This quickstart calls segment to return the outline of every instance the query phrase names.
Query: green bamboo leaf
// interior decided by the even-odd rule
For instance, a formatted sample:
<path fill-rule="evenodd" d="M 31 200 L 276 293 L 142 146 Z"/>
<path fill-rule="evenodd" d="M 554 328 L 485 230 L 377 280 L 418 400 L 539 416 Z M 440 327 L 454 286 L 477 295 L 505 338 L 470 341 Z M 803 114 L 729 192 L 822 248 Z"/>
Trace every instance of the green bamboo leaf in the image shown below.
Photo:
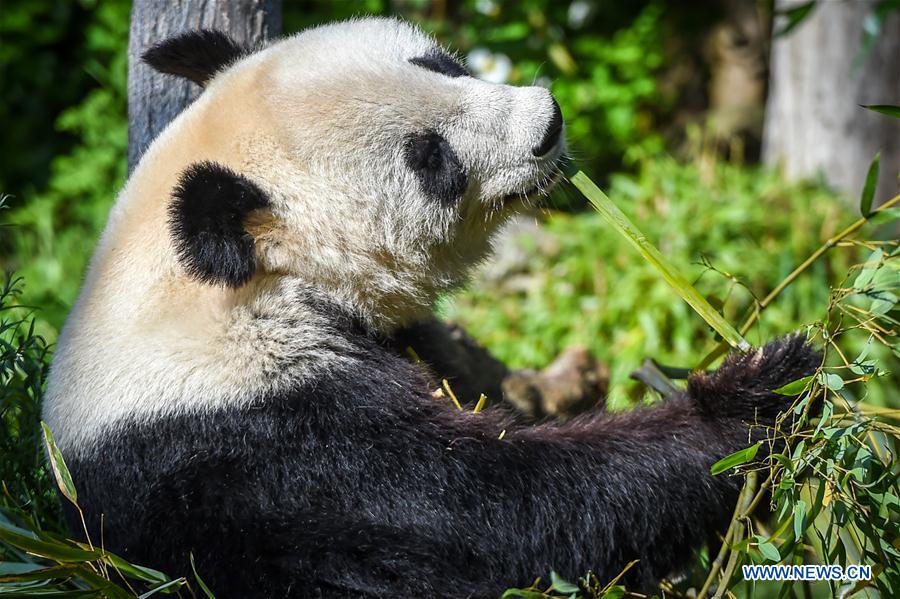
<path fill-rule="evenodd" d="M 732 346 L 743 351 L 749 350 L 751 346 L 705 299 L 690 283 L 687 279 L 665 260 L 660 252 L 647 239 L 619 208 L 597 187 L 583 171 L 578 171 L 569 179 L 575 185 L 607 222 L 611 225 L 633 245 L 647 262 L 659 272 L 668 284 L 716 331 Z"/>
<path fill-rule="evenodd" d="M 875 155 L 868 170 L 860 200 L 860 207 L 861 215 L 866 218 L 871 215 L 871 207 L 876 191 L 880 167 L 880 152 Z"/>
<path fill-rule="evenodd" d="M 777 562 L 781 560 L 780 554 L 777 548 L 773 543 L 769 542 L 760 542 L 757 547 L 762 555 L 767 559 L 774 562 Z"/>
<path fill-rule="evenodd" d="M 17 574 L 0 575 L 0 584 L 7 583 L 20 583 L 32 581 L 40 581 L 53 580 L 63 578 L 70 578 L 77 570 L 77 566 L 69 564 L 46 567 L 42 567 L 36 564 L 22 564 L 33 568 Z"/>
<path fill-rule="evenodd" d="M 816 5 L 816 0 L 810 0 L 810 1 L 784 11 L 780 11 L 779 14 L 785 16 L 787 19 L 785 23 L 774 35 L 777 37 L 785 35 L 793 30 L 803 22 L 809 16 Z"/>
<path fill-rule="evenodd" d="M 869 223 L 874 226 L 879 226 L 883 224 L 895 221 L 900 219 L 900 208 L 895 207 L 885 209 L 883 208 L 875 211 L 868 220 Z"/>
<path fill-rule="evenodd" d="M 551 589 L 564 594 L 576 593 L 580 591 L 578 586 L 560 577 L 555 571 L 551 571 L 550 575 L 551 583 Z"/>
<path fill-rule="evenodd" d="M 881 265 L 883 257 L 883 253 L 880 248 L 873 251 L 871 255 L 866 260 L 862 269 L 853 282 L 853 289 L 860 291 L 865 291 L 870 287 Z"/>
<path fill-rule="evenodd" d="M 103 576 L 93 571 L 90 566 L 83 564 L 79 566 L 78 577 L 82 578 L 89 588 L 94 589 L 100 593 L 97 594 L 105 599 L 134 599 L 134 594 L 130 593 L 126 591 Z"/>
<path fill-rule="evenodd" d="M 794 518 L 793 522 L 794 534 L 796 540 L 801 540 L 807 524 L 807 507 L 805 501 L 801 499 L 798 499 L 793 508 Z"/>
<path fill-rule="evenodd" d="M 189 557 L 193 573 L 196 580 L 201 589 L 204 593 L 207 599 L 216 599 L 215 596 L 199 575 L 196 568 L 193 553 L 191 553 Z"/>
<path fill-rule="evenodd" d="M 748 462 L 754 459 L 759 449 L 761 442 L 756 443 L 756 444 L 733 453 L 725 457 L 713 464 L 710 470 L 713 476 L 720 474 L 737 466 Z"/>
<path fill-rule="evenodd" d="M 863 108 L 893 117 L 894 118 L 900 118 L 900 106 L 890 105 L 862 105 Z"/>
<path fill-rule="evenodd" d="M 838 391 L 844 388 L 844 381 L 840 375 L 833 373 L 820 373 L 819 378 L 819 382 L 825 387 L 833 391 Z"/>
<path fill-rule="evenodd" d="M 97 589 L 62 591 L 40 589 L 40 590 L 29 587 L 27 591 L 23 589 L 21 592 L 3 592 L 0 596 L 6 599 L 29 599 L 33 597 L 38 597 L 44 599 L 96 599 L 105 597 L 101 590 Z"/>
<path fill-rule="evenodd" d="M 891 311 L 896 304 L 900 301 L 900 297 L 893 293 L 888 291 L 878 291 L 869 309 L 870 312 L 875 315 L 884 315 Z"/>
<path fill-rule="evenodd" d="M 509 599 L 513 598 L 528 599 L 547 599 L 548 596 L 545 593 L 538 591 L 522 589 L 508 589 L 502 594 L 500 599 Z"/>
<path fill-rule="evenodd" d="M 120 557 L 114 554 L 106 553 L 102 559 L 124 574 L 138 580 L 154 584 L 162 584 L 170 581 L 169 577 L 163 573 L 147 567 L 135 565 Z"/>
<path fill-rule="evenodd" d="M 56 444 L 51 431 L 45 422 L 41 421 L 41 425 L 43 432 L 44 442 L 47 450 L 51 466 L 57 485 L 64 496 L 73 504 L 77 506 L 77 492 L 70 473 L 66 465 L 61 452 Z"/>
<path fill-rule="evenodd" d="M 79 562 L 94 561 L 102 557 L 101 552 L 85 550 L 67 545 L 61 542 L 47 541 L 32 537 L 19 534 L 6 528 L 0 527 L 0 540 L 4 541 L 35 556 L 42 557 L 59 562 Z"/>
<path fill-rule="evenodd" d="M 45 567 L 40 564 L 24 562 L 0 562 L 0 581 L 3 577 L 12 576 L 16 576 L 43 569 Z"/>
<path fill-rule="evenodd" d="M 804 391 L 814 377 L 812 376 L 807 376 L 791 382 L 773 391 L 779 395 L 794 396 L 798 395 Z"/>
<path fill-rule="evenodd" d="M 615 585 L 606 590 L 600 598 L 601 599 L 620 599 L 625 596 L 626 588 L 620 585 Z"/>
<path fill-rule="evenodd" d="M 778 551 L 778 547 L 776 547 L 774 543 L 759 535 L 753 535 L 753 537 L 756 541 L 756 547 L 763 556 L 765 558 L 770 561 L 777 562 L 781 562 L 781 555 Z"/>
<path fill-rule="evenodd" d="M 185 578 L 178 578 L 167 582 L 155 587 L 149 591 L 138 596 L 138 599 L 145 599 L 161 592 L 167 594 L 184 586 L 187 582 Z"/>

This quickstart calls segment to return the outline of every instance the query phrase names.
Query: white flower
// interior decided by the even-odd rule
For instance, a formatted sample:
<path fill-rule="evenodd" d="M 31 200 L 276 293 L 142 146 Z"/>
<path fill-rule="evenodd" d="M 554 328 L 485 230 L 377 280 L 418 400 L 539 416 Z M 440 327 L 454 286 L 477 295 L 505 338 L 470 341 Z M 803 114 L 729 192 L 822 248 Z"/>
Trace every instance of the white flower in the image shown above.
<path fill-rule="evenodd" d="M 513 64 L 510 58 L 504 54 L 500 53 L 493 53 L 484 48 L 475 48 L 468 55 L 467 60 L 467 64 L 479 78 L 492 83 L 505 83 L 508 79 L 512 71 Z"/>

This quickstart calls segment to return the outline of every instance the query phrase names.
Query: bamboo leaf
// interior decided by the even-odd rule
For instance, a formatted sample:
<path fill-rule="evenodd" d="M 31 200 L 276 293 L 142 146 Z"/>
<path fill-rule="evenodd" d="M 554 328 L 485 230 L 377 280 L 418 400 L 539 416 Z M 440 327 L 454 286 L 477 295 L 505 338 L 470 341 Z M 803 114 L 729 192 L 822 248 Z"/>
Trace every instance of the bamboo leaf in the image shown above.
<path fill-rule="evenodd" d="M 135 579 L 154 584 L 168 583 L 170 579 L 163 573 L 147 567 L 135 565 L 120 557 L 114 554 L 106 553 L 104 556 L 104 560 L 122 573 Z"/>
<path fill-rule="evenodd" d="M 6 542 L 35 556 L 42 557 L 63 563 L 68 562 L 85 562 L 98 560 L 103 555 L 98 551 L 89 551 L 67 545 L 61 542 L 47 541 L 19 534 L 0 526 L 0 540 Z"/>
<path fill-rule="evenodd" d="M 578 586 L 560 577 L 555 571 L 551 571 L 550 575 L 551 583 L 551 589 L 564 594 L 576 593 L 580 591 Z"/>
<path fill-rule="evenodd" d="M 600 599 L 620 599 L 625 596 L 626 588 L 620 585 L 616 585 L 611 587 L 602 594 Z"/>
<path fill-rule="evenodd" d="M 145 599 L 161 592 L 167 594 L 184 586 L 187 582 L 185 578 L 178 578 L 159 585 L 147 592 L 139 595 L 138 599 Z"/>
<path fill-rule="evenodd" d="M 41 421 L 41 425 L 43 432 L 44 442 L 47 449 L 51 466 L 57 485 L 64 496 L 72 503 L 77 506 L 77 492 L 70 473 L 66 465 L 61 452 L 56 444 L 51 431 L 45 422 Z"/>
<path fill-rule="evenodd" d="M 890 105 L 862 105 L 863 108 L 886 115 L 895 118 L 900 118 L 900 106 Z"/>
<path fill-rule="evenodd" d="M 18 574 L 0 575 L 0 584 L 7 583 L 20 583 L 32 581 L 45 581 L 71 577 L 77 570 L 77 566 L 71 564 L 46 567 L 41 567 L 34 564 L 22 564 L 26 566 L 33 566 L 32 568 Z"/>
<path fill-rule="evenodd" d="M 528 599 L 547 599 L 548 596 L 543 592 L 525 589 L 508 589 L 502 594 L 500 599 L 509 599 L 513 598 Z"/>
<path fill-rule="evenodd" d="M 862 217 L 869 217 L 871 214 L 871 207 L 876 191 L 880 167 L 880 153 L 876 153 L 875 157 L 871 163 L 867 173 L 863 189 L 860 200 L 860 209 Z"/>
<path fill-rule="evenodd" d="M 807 376 L 791 382 L 779 388 L 774 390 L 775 393 L 787 396 L 794 396 L 798 395 L 804 391 L 814 377 L 812 376 Z"/>
<path fill-rule="evenodd" d="M 801 540 L 807 524 L 806 504 L 803 499 L 798 499 L 794 506 L 793 512 L 794 516 L 793 522 L 794 534 L 796 540 Z"/>
<path fill-rule="evenodd" d="M 774 562 L 777 562 L 781 560 L 781 556 L 777 548 L 773 543 L 769 542 L 760 542 L 757 547 L 762 555 L 767 559 Z"/>
<path fill-rule="evenodd" d="M 720 474 L 737 466 L 748 462 L 754 459 L 762 443 L 758 443 L 733 453 L 725 457 L 713 464 L 710 470 L 713 476 Z"/>
<path fill-rule="evenodd" d="M 803 22 L 810 15 L 816 4 L 816 0 L 811 0 L 807 2 L 779 13 L 781 15 L 785 16 L 787 20 L 783 26 L 775 33 L 775 37 L 779 37 L 787 34 L 793 30 Z"/>
<path fill-rule="evenodd" d="M 690 283 L 687 279 L 665 260 L 661 253 L 647 239 L 618 207 L 581 171 L 577 171 L 570 180 L 590 202 L 603 218 L 631 243 L 648 263 L 652 265 L 683 299 L 717 332 L 733 347 L 745 351 L 750 350 L 750 345 L 706 300 Z"/>
<path fill-rule="evenodd" d="M 207 599 L 216 599 L 213 593 L 205 583 L 198 573 L 196 567 L 194 557 L 192 552 L 190 555 L 190 561 L 193 573 L 195 578 L 197 582 Z"/>
<path fill-rule="evenodd" d="M 819 382 L 825 387 L 833 391 L 838 391 L 844 388 L 844 381 L 840 375 L 833 373 L 819 373 Z"/>

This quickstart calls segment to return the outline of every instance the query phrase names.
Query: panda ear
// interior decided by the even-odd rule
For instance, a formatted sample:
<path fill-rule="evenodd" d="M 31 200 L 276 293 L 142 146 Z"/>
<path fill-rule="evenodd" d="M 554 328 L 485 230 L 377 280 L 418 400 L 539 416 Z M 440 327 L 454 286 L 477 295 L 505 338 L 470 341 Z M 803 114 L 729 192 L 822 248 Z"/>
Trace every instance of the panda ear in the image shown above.
<path fill-rule="evenodd" d="M 237 288 L 247 282 L 256 271 L 255 240 L 245 228 L 244 221 L 251 212 L 269 206 L 268 196 L 253 182 L 224 166 L 213 162 L 201 162 L 190 165 L 181 175 L 168 210 L 169 226 L 180 262 L 189 274 L 200 281 Z"/>
<path fill-rule="evenodd" d="M 159 72 L 183 77 L 203 86 L 219 71 L 241 58 L 251 53 L 250 49 L 239 44 L 221 31 L 200 29 L 186 32 L 165 40 L 153 46 L 142 55 L 142 60 Z"/>

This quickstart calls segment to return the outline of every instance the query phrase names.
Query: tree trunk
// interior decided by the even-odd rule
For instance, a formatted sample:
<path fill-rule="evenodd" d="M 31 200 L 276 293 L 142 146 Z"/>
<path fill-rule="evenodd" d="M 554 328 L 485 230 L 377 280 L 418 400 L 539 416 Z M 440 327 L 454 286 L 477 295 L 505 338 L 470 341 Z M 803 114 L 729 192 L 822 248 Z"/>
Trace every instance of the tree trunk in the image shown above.
<path fill-rule="evenodd" d="M 128 93 L 129 146 L 128 153 L 129 172 L 133 169 L 142 154 L 164 127 L 200 93 L 200 87 L 187 81 L 157 73 L 141 61 L 141 54 L 156 43 L 174 35 L 188 30 L 203 28 L 223 31 L 240 43 L 253 46 L 281 33 L 281 0 L 133 0 L 129 40 Z"/>
<path fill-rule="evenodd" d="M 861 41 L 866 20 L 875 8 L 876 0 L 823 0 L 818 2 L 810 16 L 792 31 L 774 40 L 772 45 L 770 87 L 763 137 L 763 158 L 767 163 L 780 165 L 789 178 L 822 176 L 831 186 L 847 194 L 852 202 L 857 202 L 871 160 L 877 152 L 881 152 L 881 170 L 876 204 L 898 193 L 897 175 L 900 170 L 900 121 L 860 108 L 867 104 L 900 104 L 900 13 L 894 12 L 885 22 L 882 31 L 868 56 L 860 58 Z M 777 0 L 776 7 L 781 10 L 802 4 L 801 0 Z M 775 28 L 780 27 L 782 18 L 777 18 Z"/>

